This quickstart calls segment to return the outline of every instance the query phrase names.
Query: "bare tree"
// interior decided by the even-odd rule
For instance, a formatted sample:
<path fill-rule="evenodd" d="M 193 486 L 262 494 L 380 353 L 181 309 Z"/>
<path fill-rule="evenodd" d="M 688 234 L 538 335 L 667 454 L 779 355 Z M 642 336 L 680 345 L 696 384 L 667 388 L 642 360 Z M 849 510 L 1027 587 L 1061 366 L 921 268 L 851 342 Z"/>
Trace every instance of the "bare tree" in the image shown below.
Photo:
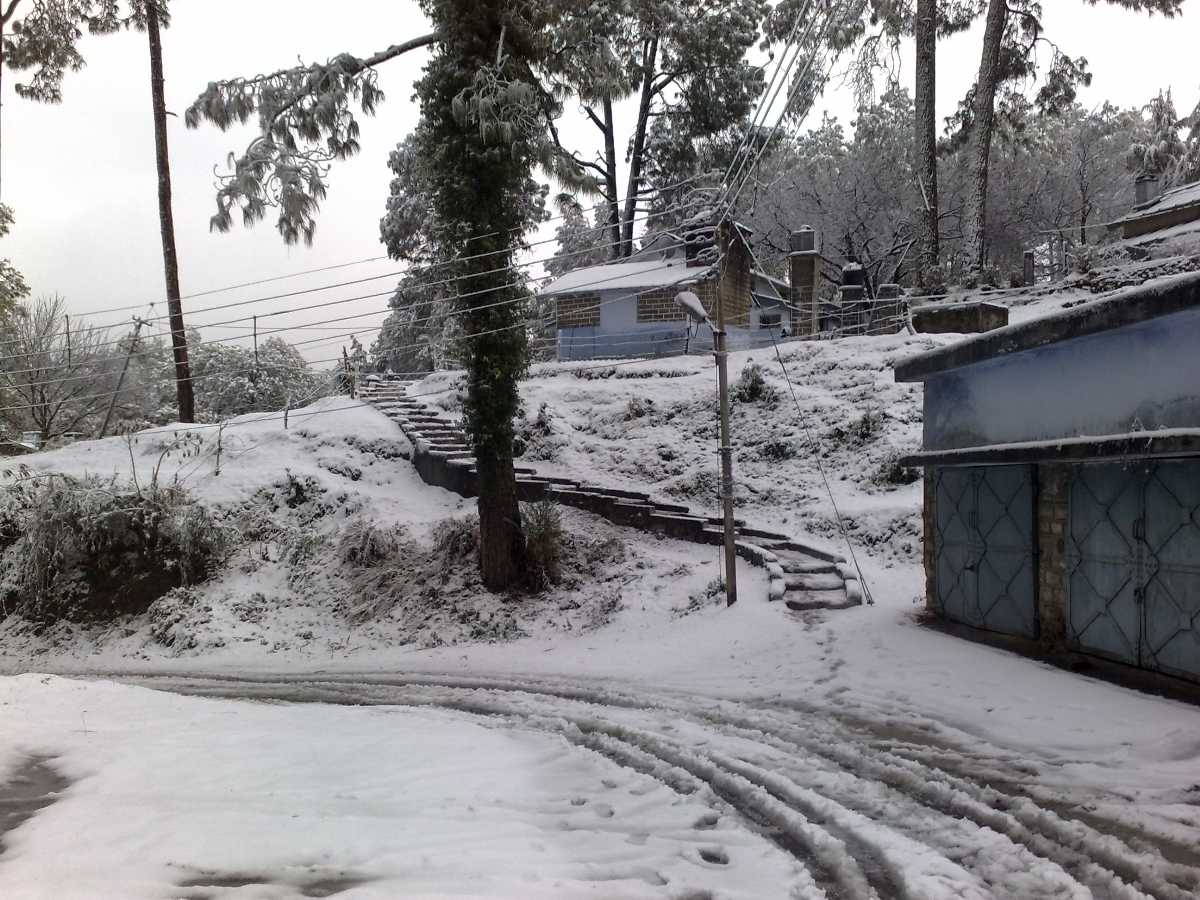
<path fill-rule="evenodd" d="M 7 350 L 0 363 L 0 384 L 7 401 L 7 419 L 22 430 L 37 430 L 45 441 L 77 429 L 106 406 L 112 381 L 114 355 L 105 351 L 109 344 L 108 329 L 92 328 L 67 332 L 64 327 L 65 301 L 61 296 L 39 298 L 31 304 L 20 304 L 11 317 Z"/>

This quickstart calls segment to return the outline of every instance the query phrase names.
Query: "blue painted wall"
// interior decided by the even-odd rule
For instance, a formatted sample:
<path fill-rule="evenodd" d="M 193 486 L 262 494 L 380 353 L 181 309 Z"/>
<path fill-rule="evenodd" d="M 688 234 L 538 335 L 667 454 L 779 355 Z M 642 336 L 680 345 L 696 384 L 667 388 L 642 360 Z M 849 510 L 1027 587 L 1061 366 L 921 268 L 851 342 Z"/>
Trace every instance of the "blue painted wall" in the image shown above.
<path fill-rule="evenodd" d="M 627 290 L 600 291 L 600 326 L 561 328 L 557 335 L 558 358 L 563 361 L 677 355 L 686 350 L 712 349 L 711 330 L 706 326 L 692 326 L 689 341 L 687 324 L 683 321 L 639 323 L 637 319 L 637 298 Z M 729 349 L 745 349 L 768 346 L 783 333 L 781 327 L 751 328 L 729 327 L 728 332 Z M 757 320 L 758 309 L 751 312 L 753 322 Z"/>
<path fill-rule="evenodd" d="M 1015 353 L 931 376 L 925 383 L 924 450 L 944 450 L 1053 439 L 1122 434 L 1168 428 L 1200 428 L 1200 310 L 1192 309 L 1104 332 Z"/>

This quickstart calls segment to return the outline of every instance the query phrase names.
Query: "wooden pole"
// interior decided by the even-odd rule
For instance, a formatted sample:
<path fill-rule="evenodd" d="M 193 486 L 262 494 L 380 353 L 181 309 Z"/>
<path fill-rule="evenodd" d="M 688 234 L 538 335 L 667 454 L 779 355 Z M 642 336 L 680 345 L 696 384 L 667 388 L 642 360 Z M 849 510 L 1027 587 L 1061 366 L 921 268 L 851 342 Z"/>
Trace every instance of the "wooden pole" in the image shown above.
<path fill-rule="evenodd" d="M 72 351 L 70 325 L 69 315 L 65 315 L 65 326 L 66 348 L 68 368 L 69 370 L 72 365 Z"/>
<path fill-rule="evenodd" d="M 135 328 L 119 378 L 117 386 L 111 398 L 105 417 L 96 438 L 103 438 L 110 423 L 113 412 L 124 383 L 131 358 L 135 350 L 139 338 L 140 330 L 144 323 L 142 319 L 135 317 Z"/>
<path fill-rule="evenodd" d="M 175 369 L 179 418 L 182 423 L 194 422 L 194 397 L 182 307 L 173 219 L 165 102 L 162 50 L 157 0 L 152 0 L 145 5 L 150 55 L 152 99 L 158 181 L 160 228 L 168 309 Z"/>
<path fill-rule="evenodd" d="M 736 562 L 737 558 L 734 510 L 732 452 L 730 429 L 726 327 L 723 295 L 725 291 L 730 243 L 730 223 L 725 221 L 720 224 L 719 239 L 721 254 L 721 277 L 718 283 L 716 301 L 717 326 L 714 330 L 714 354 L 717 368 L 719 396 L 723 518 L 727 605 L 732 606 L 737 600 Z"/>

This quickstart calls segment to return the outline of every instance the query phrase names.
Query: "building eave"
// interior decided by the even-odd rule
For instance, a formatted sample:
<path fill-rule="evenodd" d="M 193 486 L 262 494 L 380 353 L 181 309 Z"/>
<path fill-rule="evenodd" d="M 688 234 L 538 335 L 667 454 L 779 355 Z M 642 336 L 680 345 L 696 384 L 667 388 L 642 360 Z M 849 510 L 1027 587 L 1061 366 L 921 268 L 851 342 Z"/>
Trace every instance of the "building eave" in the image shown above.
<path fill-rule="evenodd" d="M 915 453 L 901 458 L 900 464 L 907 467 L 997 465 L 1059 462 L 1064 463 L 1080 463 L 1110 461 L 1132 462 L 1141 459 L 1200 457 L 1200 429 L 1170 429 L 1150 432 L 1134 432 L 1118 435 L 1090 436 Z"/>

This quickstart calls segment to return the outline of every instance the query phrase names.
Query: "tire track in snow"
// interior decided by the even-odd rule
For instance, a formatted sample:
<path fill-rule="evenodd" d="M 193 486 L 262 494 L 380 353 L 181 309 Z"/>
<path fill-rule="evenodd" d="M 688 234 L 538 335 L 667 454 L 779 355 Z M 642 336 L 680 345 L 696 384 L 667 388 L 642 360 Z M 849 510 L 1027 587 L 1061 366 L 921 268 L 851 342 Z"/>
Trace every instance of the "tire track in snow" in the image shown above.
<path fill-rule="evenodd" d="M 1010 790 L 1020 779 L 1008 778 L 1008 791 L 972 779 L 973 772 L 1018 769 L 1010 760 L 974 752 L 959 757 L 936 746 L 954 765 L 936 765 L 936 754 L 904 752 L 921 747 L 897 747 L 871 733 L 855 733 L 854 716 L 834 716 L 828 709 L 758 705 L 669 694 L 636 693 L 546 679 L 416 676 L 390 677 L 323 676 L 319 678 L 130 678 L 138 683 L 184 692 L 248 698 L 441 707 L 475 715 L 499 716 L 528 727 L 560 733 L 572 742 L 652 777 L 680 793 L 698 793 L 716 808 L 733 809 L 771 835 L 812 873 L 814 895 L 834 898 L 1031 897 L 1097 897 L 1118 900 L 1184 900 L 1195 897 L 1200 871 L 1134 848 L 1099 829 L 1105 822 L 1093 815 L 1088 822 L 1038 806 L 1035 800 Z M 998 865 L 996 853 L 966 852 L 955 841 L 954 829 L 1010 842 L 1015 856 L 1009 866 Z M 714 740 L 686 742 L 672 732 L 672 721 L 706 729 Z M 863 800 L 885 788 L 900 806 L 888 815 L 877 815 L 880 804 Z M 740 753 L 707 745 L 725 738 L 748 743 L 760 752 Z M 1044 884 L 1037 884 L 1028 867 L 1011 864 L 1019 861 L 1043 866 Z M 787 775 L 769 768 L 780 752 L 788 755 Z M 937 820 L 906 830 L 905 814 Z"/>

